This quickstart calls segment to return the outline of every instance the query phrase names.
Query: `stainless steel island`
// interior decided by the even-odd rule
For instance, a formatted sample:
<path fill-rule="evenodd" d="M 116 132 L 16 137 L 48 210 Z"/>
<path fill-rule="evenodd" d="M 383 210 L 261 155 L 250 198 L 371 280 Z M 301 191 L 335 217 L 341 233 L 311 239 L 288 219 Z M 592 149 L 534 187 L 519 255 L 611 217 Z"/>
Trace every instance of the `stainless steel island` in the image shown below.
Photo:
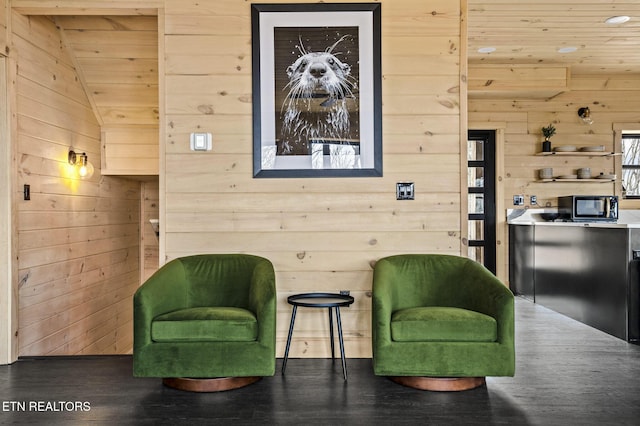
<path fill-rule="evenodd" d="M 589 223 L 549 222 L 536 220 L 535 214 L 528 213 L 527 217 L 511 218 L 509 222 L 510 254 L 510 283 L 513 291 L 544 306 L 627 341 L 638 341 L 640 337 L 640 224 L 622 220 L 617 223 Z"/>

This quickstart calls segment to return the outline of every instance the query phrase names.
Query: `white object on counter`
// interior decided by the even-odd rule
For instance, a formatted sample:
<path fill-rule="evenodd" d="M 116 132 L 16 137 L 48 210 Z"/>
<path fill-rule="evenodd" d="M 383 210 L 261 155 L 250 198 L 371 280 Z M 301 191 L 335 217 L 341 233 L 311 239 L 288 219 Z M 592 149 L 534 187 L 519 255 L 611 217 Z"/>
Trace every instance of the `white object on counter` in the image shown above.
<path fill-rule="evenodd" d="M 560 220 L 556 221 L 546 221 L 540 216 L 544 213 L 557 213 L 557 208 L 548 208 L 544 209 L 507 209 L 507 223 L 515 225 L 570 226 L 585 226 L 607 228 L 640 228 L 640 210 L 619 210 L 619 218 L 617 222 L 601 222 L 597 221 L 587 222 L 565 222 Z"/>

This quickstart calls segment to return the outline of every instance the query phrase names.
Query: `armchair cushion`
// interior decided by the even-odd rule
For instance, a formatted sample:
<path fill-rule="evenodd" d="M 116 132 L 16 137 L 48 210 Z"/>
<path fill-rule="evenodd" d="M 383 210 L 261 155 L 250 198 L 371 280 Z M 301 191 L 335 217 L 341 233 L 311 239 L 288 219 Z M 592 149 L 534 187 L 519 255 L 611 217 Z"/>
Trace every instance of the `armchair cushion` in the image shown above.
<path fill-rule="evenodd" d="M 254 314 L 246 309 L 231 307 L 194 307 L 175 311 L 158 316 L 152 321 L 151 332 L 151 337 L 154 342 L 247 342 L 256 340 L 258 335 L 258 327 L 257 320 Z"/>
<path fill-rule="evenodd" d="M 463 342 L 494 342 L 497 338 L 497 324 L 495 319 L 487 315 L 474 311 L 452 307 L 416 307 L 395 311 L 391 318 L 391 336 L 393 341 L 404 342 L 436 341 Z"/>

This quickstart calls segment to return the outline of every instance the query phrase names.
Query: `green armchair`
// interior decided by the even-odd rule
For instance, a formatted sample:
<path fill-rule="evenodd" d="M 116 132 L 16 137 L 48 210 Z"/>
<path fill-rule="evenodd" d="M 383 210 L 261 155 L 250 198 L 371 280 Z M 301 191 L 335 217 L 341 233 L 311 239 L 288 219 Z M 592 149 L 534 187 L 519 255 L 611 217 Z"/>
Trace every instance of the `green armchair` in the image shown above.
<path fill-rule="evenodd" d="M 416 254 L 391 256 L 379 260 L 374 267 L 372 311 L 372 345 L 374 374 L 389 377 L 400 384 L 426 390 L 466 390 L 485 384 L 485 376 L 513 376 L 515 371 L 514 318 L 514 297 L 510 290 L 481 264 L 463 257 L 447 255 Z"/>
<path fill-rule="evenodd" d="M 165 385 L 191 391 L 214 391 L 232 389 L 252 383 L 264 376 L 272 376 L 275 371 L 276 294 L 274 269 L 270 261 L 260 257 L 242 254 L 209 254 L 184 257 L 173 260 L 164 265 L 141 286 L 134 295 L 134 332 L 133 371 L 135 377 L 163 377 Z"/>

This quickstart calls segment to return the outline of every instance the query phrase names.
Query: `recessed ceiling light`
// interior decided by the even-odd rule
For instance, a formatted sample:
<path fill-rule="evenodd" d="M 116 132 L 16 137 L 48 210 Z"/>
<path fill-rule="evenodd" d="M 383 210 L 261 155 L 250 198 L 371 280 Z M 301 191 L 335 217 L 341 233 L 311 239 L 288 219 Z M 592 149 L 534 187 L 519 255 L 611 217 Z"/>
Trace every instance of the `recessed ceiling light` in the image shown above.
<path fill-rule="evenodd" d="M 625 15 L 621 15 L 619 16 L 614 16 L 607 19 L 605 21 L 606 24 L 610 24 L 612 25 L 625 23 L 629 21 L 630 17 Z"/>
<path fill-rule="evenodd" d="M 479 54 L 480 53 L 491 53 L 497 50 L 496 49 L 495 47 L 482 47 L 478 49 Z"/>
<path fill-rule="evenodd" d="M 578 50 L 577 47 L 569 46 L 565 47 L 563 47 L 558 49 L 557 52 L 560 53 L 572 53 L 577 51 Z"/>

